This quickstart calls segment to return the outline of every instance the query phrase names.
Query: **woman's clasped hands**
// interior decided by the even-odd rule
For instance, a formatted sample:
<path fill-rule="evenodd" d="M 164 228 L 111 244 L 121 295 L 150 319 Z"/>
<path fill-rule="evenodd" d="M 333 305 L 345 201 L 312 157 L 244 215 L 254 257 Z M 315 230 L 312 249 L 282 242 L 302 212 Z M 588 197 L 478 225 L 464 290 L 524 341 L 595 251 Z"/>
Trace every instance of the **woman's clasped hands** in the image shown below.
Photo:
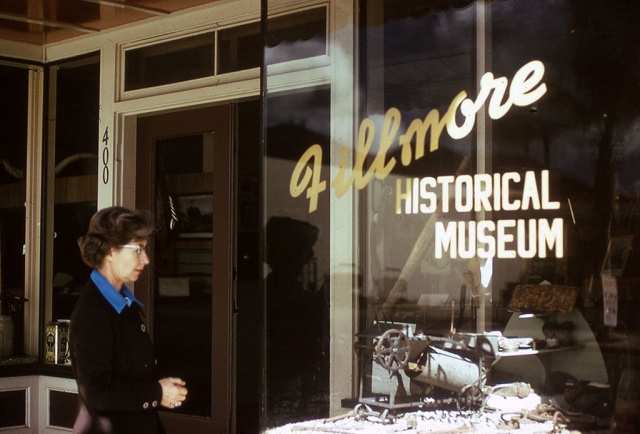
<path fill-rule="evenodd" d="M 185 382 L 178 378 L 169 377 L 158 380 L 162 388 L 162 396 L 161 405 L 167 408 L 174 409 L 180 407 L 185 400 L 188 392 Z"/>

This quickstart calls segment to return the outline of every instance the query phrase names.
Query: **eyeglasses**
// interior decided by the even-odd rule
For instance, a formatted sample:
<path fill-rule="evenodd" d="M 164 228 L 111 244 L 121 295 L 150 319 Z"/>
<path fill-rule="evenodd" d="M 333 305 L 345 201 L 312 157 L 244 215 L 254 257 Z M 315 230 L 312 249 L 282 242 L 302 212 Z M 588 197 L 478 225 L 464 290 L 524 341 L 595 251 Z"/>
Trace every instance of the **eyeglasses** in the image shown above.
<path fill-rule="evenodd" d="M 121 246 L 122 248 L 126 248 L 135 249 L 138 256 L 140 256 L 143 251 L 147 254 L 148 257 L 149 253 L 149 245 L 143 246 L 135 244 L 126 244 Z"/>

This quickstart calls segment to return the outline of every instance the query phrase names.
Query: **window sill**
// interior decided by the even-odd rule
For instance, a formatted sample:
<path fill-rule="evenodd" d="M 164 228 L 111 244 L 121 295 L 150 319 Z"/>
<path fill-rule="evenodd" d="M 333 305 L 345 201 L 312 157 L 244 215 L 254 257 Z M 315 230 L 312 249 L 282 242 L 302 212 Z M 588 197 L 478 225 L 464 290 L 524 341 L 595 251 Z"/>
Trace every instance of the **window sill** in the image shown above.
<path fill-rule="evenodd" d="M 39 362 L 33 357 L 14 357 L 0 360 L 0 377 L 14 377 L 19 376 L 42 375 L 53 377 L 68 378 L 73 378 L 73 374 L 70 365 L 58 365 Z"/>

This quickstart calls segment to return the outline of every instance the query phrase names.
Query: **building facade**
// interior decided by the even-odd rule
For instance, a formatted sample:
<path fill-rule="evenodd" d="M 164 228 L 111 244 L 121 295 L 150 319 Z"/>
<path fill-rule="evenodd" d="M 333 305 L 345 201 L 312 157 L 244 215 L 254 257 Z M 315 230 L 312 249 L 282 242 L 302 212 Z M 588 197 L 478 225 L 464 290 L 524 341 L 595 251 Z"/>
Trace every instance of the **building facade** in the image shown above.
<path fill-rule="evenodd" d="M 156 350 L 158 371 L 185 379 L 191 392 L 183 408 L 161 414 L 169 433 L 257 433 L 290 423 L 338 416 L 365 402 L 387 407 L 397 402 L 415 404 L 440 393 L 473 406 L 489 385 L 524 381 L 546 398 L 598 384 L 598 399 L 566 403 L 570 410 L 593 416 L 591 429 L 633 426 L 640 402 L 640 387 L 635 384 L 639 348 L 640 228 L 640 46 L 640 4 L 631 0 L 337 0 L 75 1 L 3 6 L 0 12 L 0 162 L 0 428 L 12 433 L 71 431 L 78 392 L 65 357 L 65 331 L 75 302 L 91 270 L 82 264 L 76 242 L 95 210 L 115 204 L 151 210 L 158 223 L 148 270 L 132 288 L 144 307 Z M 429 374 L 430 341 L 453 342 L 487 335 L 495 345 L 487 355 L 466 344 L 464 350 L 496 361 L 472 380 L 446 380 Z"/>

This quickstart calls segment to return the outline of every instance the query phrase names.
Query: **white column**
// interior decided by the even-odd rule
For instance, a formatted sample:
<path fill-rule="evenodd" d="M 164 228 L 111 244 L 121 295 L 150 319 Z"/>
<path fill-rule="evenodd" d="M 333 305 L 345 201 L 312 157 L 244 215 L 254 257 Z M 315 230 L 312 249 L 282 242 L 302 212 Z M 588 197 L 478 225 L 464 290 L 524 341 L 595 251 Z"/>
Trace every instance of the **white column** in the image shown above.
<path fill-rule="evenodd" d="M 331 272 L 330 319 L 330 415 L 336 415 L 343 411 L 341 404 L 341 399 L 351 397 L 355 390 L 354 380 L 357 363 L 353 346 L 357 315 L 355 300 L 357 294 L 356 281 L 357 277 L 356 254 L 358 245 L 357 234 L 354 228 L 357 222 L 357 212 L 354 193 L 352 188 L 339 199 L 331 190 L 330 211 L 331 234 L 330 239 L 330 268 Z M 334 179 L 338 170 L 337 162 L 341 159 L 340 149 L 346 146 L 353 152 L 354 136 L 353 130 L 354 118 L 354 90 L 357 85 L 354 81 L 354 65 L 356 60 L 354 42 L 354 17 L 353 0 L 337 0 L 332 2 L 330 10 L 330 26 L 329 45 L 332 75 L 331 86 L 331 174 L 330 179 Z"/>

